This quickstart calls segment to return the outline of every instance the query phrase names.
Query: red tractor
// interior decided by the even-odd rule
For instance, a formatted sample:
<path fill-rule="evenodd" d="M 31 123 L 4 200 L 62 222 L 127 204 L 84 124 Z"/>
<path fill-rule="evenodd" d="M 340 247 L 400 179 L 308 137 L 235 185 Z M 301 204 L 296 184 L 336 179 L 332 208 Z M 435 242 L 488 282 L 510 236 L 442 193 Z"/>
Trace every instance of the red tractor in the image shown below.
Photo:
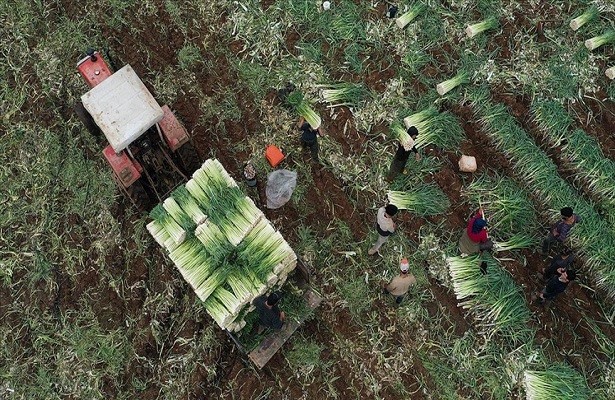
<path fill-rule="evenodd" d="M 88 49 L 87 56 L 78 62 L 77 69 L 91 89 L 81 97 L 81 102 L 76 107 L 77 114 L 91 132 L 104 134 L 109 144 L 102 152 L 112 169 L 114 179 L 123 192 L 137 208 L 148 210 L 151 205 L 160 202 L 173 190 L 187 179 L 200 165 L 199 157 L 186 130 L 167 105 L 160 106 L 129 64 L 113 73 L 99 53 Z"/>

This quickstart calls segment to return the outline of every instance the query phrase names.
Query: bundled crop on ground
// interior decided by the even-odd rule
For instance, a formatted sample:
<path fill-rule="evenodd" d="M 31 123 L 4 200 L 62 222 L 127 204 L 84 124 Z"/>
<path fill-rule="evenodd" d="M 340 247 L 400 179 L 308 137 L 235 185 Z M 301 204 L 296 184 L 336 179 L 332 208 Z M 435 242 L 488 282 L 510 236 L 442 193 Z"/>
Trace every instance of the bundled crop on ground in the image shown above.
<path fill-rule="evenodd" d="M 331 104 L 327 107 L 331 108 L 343 106 L 354 107 L 358 106 L 365 98 L 369 93 L 367 89 L 362 85 L 348 82 L 343 82 L 339 83 L 318 85 L 322 90 L 321 92 L 323 100 Z"/>
<path fill-rule="evenodd" d="M 585 45 L 588 50 L 592 51 L 601 46 L 605 44 L 609 44 L 615 42 L 615 30 L 609 30 L 601 35 L 586 40 Z"/>
<path fill-rule="evenodd" d="M 592 21 L 598 17 L 600 13 L 599 12 L 595 5 L 591 5 L 585 12 L 579 16 L 571 20 L 570 24 L 570 28 L 575 31 L 579 29 L 586 24 Z"/>
<path fill-rule="evenodd" d="M 405 192 L 399 191 L 388 191 L 387 195 L 390 203 L 396 206 L 400 209 L 406 209 L 420 216 L 438 215 L 443 213 L 450 207 L 450 201 L 443 191 L 435 184 L 430 184 L 426 185 L 418 186 L 409 191 Z"/>
<path fill-rule="evenodd" d="M 403 29 L 419 15 L 426 7 L 423 3 L 419 2 L 412 4 L 406 12 L 396 19 L 396 25 L 401 29 Z"/>
<path fill-rule="evenodd" d="M 560 363 L 538 370 L 524 370 L 523 379 L 524 386 L 528 400 L 549 400 L 553 399 L 570 400 L 578 400 L 589 399 L 589 391 L 584 378 L 574 369 L 566 364 Z"/>
<path fill-rule="evenodd" d="M 450 79 L 440 83 L 435 87 L 439 95 L 442 96 L 455 88 L 460 85 L 465 84 L 470 82 L 468 74 L 464 72 L 459 72 L 457 75 Z"/>
<path fill-rule="evenodd" d="M 456 257 L 449 257 L 447 261 L 455 295 L 461 301 L 458 305 L 470 310 L 479 321 L 481 327 L 490 336 L 496 332 L 515 342 L 527 342 L 529 329 L 525 327 L 530 318 L 530 313 L 521 289 L 516 284 L 510 275 L 497 265 L 491 257 L 481 260 L 479 256 L 471 256 L 466 258 Z M 483 272 L 479 266 L 481 261 L 487 261 L 487 269 Z"/>
<path fill-rule="evenodd" d="M 490 17 L 480 22 L 470 25 L 465 30 L 467 37 L 472 38 L 478 34 L 490 29 L 493 29 L 499 26 L 498 20 L 494 17 Z"/>
<path fill-rule="evenodd" d="M 577 214 L 583 216 L 583 222 L 572 231 L 570 240 L 574 246 L 580 246 L 587 265 L 590 269 L 597 284 L 608 292 L 610 296 L 615 297 L 615 235 L 607 222 L 596 211 L 592 205 L 582 199 L 576 191 L 558 175 L 557 168 L 546 154 L 538 147 L 524 130 L 520 128 L 505 106 L 493 104 L 490 100 L 489 94 L 482 90 L 470 93 L 472 106 L 484 127 L 484 131 L 500 151 L 510 159 L 514 171 L 542 201 L 543 205 L 558 211 L 564 203 L 573 208 Z"/>
<path fill-rule="evenodd" d="M 203 303 L 207 311 L 221 328 L 237 332 L 245 326 L 243 318 L 247 305 L 256 297 L 275 285 L 283 285 L 287 276 L 296 266 L 296 255 L 281 235 L 271 225 L 250 199 L 244 195 L 218 161 L 210 159 L 206 161 L 187 184 L 172 193 L 178 198 L 170 197 L 153 209 L 151 216 L 154 220 L 148 224 L 148 230 L 160 245 L 168 251 L 169 257 Z M 186 237 L 186 231 L 174 219 L 180 220 L 183 225 L 190 228 L 188 238 L 181 243 L 173 240 L 169 230 L 179 237 L 182 232 Z M 201 220 L 200 224 L 196 227 L 195 220 Z"/>

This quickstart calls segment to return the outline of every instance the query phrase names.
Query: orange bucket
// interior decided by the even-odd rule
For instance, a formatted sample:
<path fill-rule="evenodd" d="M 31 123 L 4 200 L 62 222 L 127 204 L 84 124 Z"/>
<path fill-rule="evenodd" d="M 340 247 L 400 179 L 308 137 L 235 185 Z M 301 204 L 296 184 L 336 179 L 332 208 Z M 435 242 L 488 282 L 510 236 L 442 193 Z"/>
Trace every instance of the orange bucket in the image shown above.
<path fill-rule="evenodd" d="M 285 157 L 281 151 L 274 145 L 269 145 L 266 150 L 265 155 L 272 167 L 276 167 L 280 162 L 284 160 Z"/>

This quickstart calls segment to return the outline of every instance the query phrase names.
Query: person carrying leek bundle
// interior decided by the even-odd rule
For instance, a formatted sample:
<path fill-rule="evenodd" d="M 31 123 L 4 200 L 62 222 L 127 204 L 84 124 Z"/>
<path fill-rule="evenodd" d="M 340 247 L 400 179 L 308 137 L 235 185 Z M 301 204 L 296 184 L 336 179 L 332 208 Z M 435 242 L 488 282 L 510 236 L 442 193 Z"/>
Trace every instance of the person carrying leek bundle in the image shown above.
<path fill-rule="evenodd" d="M 419 132 L 416 127 L 412 126 L 406 130 L 411 139 L 405 143 L 399 142 L 397 150 L 385 180 L 388 182 L 393 182 L 397 176 L 403 172 L 411 152 L 413 152 L 417 161 L 420 160 L 420 156 L 416 147 L 415 142 Z"/>
<path fill-rule="evenodd" d="M 262 333 L 265 328 L 271 328 L 279 331 L 283 327 L 285 315 L 284 312 L 280 311 L 277 305 L 280 297 L 276 292 L 272 292 L 269 296 L 262 295 L 254 299 L 253 303 L 259 315 L 259 323 L 258 334 Z"/>
<path fill-rule="evenodd" d="M 571 250 L 567 248 L 561 254 L 556 256 L 552 261 L 550 265 L 542 270 L 544 280 L 549 280 L 554 276 L 558 276 L 569 269 L 570 265 L 576 260 L 576 256 Z"/>
<path fill-rule="evenodd" d="M 483 216 L 483 209 L 480 207 L 474 217 L 470 219 L 467 227 L 463 232 L 459 242 L 459 247 L 462 257 L 480 252 L 481 254 L 485 250 L 491 250 L 493 247 L 493 242 L 488 238 L 487 231 L 487 223 Z"/>
<path fill-rule="evenodd" d="M 549 252 L 552 244 L 561 244 L 566 240 L 573 226 L 581 220 L 579 216 L 574 213 L 572 207 L 565 207 L 560 210 L 561 216 L 561 220 L 552 225 L 547 236 L 542 240 L 542 248 L 538 251 L 542 255 L 547 255 Z"/>
<path fill-rule="evenodd" d="M 409 265 L 408 260 L 405 258 L 401 260 L 400 267 L 400 275 L 393 278 L 389 284 L 383 287 L 383 293 L 392 295 L 396 297 L 396 304 L 398 305 L 402 302 L 404 297 L 408 291 L 410 286 L 416 284 L 416 279 L 413 274 L 409 273 Z"/>
<path fill-rule="evenodd" d="M 299 120 L 298 126 L 301 132 L 300 142 L 303 148 L 307 147 L 310 149 L 312 160 L 318 162 L 319 159 L 318 156 L 319 147 L 318 142 L 318 136 L 324 136 L 321 126 L 314 128 L 307 122 L 303 116 Z"/>
<path fill-rule="evenodd" d="M 368 251 L 368 255 L 373 255 L 377 253 L 382 245 L 388 240 L 390 235 L 394 234 L 396 225 L 393 221 L 393 216 L 398 212 L 398 208 L 395 205 L 389 204 L 380 208 L 377 213 L 377 221 L 376 228 L 379 235 L 378 240 L 372 246 Z"/>

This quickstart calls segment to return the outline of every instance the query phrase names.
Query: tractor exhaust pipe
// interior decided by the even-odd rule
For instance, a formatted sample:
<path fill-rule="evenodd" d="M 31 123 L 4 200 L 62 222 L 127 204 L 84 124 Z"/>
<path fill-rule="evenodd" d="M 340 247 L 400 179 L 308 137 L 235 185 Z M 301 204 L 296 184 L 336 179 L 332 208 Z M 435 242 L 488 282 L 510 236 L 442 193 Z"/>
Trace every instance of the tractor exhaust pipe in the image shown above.
<path fill-rule="evenodd" d="M 95 49 L 89 48 L 86 51 L 86 55 L 90 58 L 92 62 L 96 62 L 98 58 L 97 57 L 94 50 Z"/>

